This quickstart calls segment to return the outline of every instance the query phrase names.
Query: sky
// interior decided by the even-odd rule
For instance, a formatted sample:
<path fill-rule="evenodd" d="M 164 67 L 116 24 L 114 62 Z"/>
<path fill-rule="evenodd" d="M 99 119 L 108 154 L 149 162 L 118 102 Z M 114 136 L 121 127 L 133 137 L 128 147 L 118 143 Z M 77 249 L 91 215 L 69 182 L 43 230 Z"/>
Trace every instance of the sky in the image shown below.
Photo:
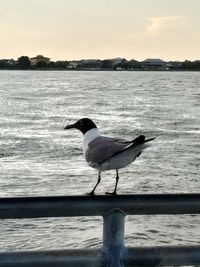
<path fill-rule="evenodd" d="M 165 60 L 193 60 L 200 59 L 200 0 L 0 0 L 0 58 L 12 58 L 16 59 L 22 55 L 33 57 L 40 54 L 55 60 L 101 59 L 115 58 L 120 57 L 130 59 L 143 60 L 147 58 L 159 58 Z"/>

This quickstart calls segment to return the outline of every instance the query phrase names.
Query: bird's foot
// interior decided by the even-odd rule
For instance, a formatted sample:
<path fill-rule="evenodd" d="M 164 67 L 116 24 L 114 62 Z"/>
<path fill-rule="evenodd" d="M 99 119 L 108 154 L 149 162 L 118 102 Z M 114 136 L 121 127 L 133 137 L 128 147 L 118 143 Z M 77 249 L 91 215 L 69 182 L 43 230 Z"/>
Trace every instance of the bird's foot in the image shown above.
<path fill-rule="evenodd" d="M 117 195 L 116 191 L 112 191 L 114 192 L 105 192 L 106 195 L 110 195 L 115 196 Z"/>
<path fill-rule="evenodd" d="M 86 195 L 90 196 L 94 196 L 95 195 L 94 191 L 92 191 L 86 194 Z"/>

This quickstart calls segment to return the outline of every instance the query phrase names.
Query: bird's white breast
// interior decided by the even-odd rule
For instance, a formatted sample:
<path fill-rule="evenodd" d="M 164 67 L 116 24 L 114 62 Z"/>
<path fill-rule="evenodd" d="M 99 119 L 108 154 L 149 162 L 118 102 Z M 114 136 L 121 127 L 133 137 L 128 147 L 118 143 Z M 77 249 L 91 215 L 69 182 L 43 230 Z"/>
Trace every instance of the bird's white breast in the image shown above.
<path fill-rule="evenodd" d="M 88 144 L 92 141 L 97 137 L 100 135 L 98 129 L 96 128 L 94 128 L 90 130 L 84 134 L 83 139 L 83 153 L 85 156 L 85 153 L 88 148 Z"/>

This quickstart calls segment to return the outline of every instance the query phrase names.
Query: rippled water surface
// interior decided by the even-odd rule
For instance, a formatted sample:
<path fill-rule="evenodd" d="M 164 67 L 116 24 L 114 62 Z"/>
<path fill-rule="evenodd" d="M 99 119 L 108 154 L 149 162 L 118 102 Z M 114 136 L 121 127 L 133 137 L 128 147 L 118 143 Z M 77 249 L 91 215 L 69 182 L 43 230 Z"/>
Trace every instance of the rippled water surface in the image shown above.
<path fill-rule="evenodd" d="M 124 194 L 139 193 L 164 193 L 199 192 L 200 184 L 199 166 L 200 158 L 200 73 L 193 72 L 68 72 L 0 71 L 0 112 L 1 116 L 0 125 L 0 166 L 1 170 L 0 189 L 0 197 L 25 196 L 71 195 L 81 195 L 86 193 L 96 184 L 97 172 L 87 166 L 82 156 L 81 135 L 78 131 L 63 131 L 64 126 L 82 117 L 90 117 L 95 121 L 102 134 L 132 139 L 139 134 L 156 137 L 151 148 L 147 149 L 135 163 L 120 171 L 119 192 Z M 79 218 L 34 219 L 28 220 L 8 220 L 0 221 L 0 250 L 42 249 L 101 246 L 102 234 L 102 219 L 98 217 L 83 217 Z M 185 216 L 126 216 L 126 245 L 196 244 L 200 242 L 200 216 Z M 113 189 L 115 181 L 115 171 L 103 173 L 101 183 L 96 193 L 100 194 Z"/>

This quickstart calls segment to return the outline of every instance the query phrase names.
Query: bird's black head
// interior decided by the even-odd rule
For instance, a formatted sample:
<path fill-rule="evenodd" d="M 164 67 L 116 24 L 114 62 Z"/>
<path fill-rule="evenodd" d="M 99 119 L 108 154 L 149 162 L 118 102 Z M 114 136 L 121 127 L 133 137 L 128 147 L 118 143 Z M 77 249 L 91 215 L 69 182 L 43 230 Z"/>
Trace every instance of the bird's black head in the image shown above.
<path fill-rule="evenodd" d="M 98 128 L 97 127 L 93 121 L 91 119 L 87 118 L 83 118 L 79 120 L 76 123 L 69 125 L 64 128 L 65 130 L 69 129 L 73 129 L 74 128 L 79 130 L 84 134 L 88 131 L 94 128 Z"/>

